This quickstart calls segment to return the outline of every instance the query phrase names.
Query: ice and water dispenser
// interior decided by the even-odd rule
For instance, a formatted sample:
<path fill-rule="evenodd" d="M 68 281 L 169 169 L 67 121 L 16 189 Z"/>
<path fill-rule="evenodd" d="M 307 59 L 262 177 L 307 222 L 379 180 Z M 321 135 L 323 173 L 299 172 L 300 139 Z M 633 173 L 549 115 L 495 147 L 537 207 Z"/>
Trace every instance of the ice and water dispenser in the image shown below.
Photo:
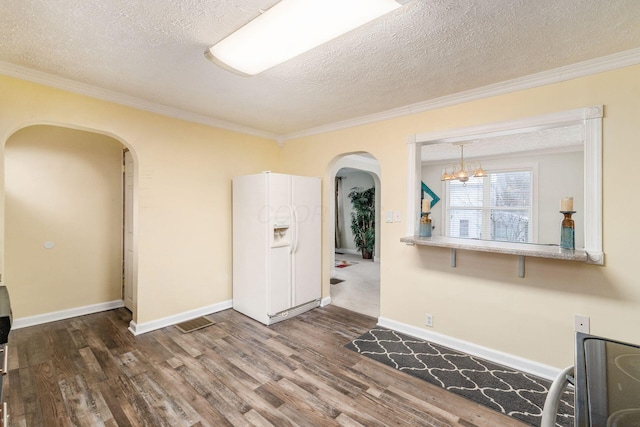
<path fill-rule="evenodd" d="M 275 223 L 273 226 L 272 247 L 291 246 L 291 236 L 290 225 L 287 223 Z"/>

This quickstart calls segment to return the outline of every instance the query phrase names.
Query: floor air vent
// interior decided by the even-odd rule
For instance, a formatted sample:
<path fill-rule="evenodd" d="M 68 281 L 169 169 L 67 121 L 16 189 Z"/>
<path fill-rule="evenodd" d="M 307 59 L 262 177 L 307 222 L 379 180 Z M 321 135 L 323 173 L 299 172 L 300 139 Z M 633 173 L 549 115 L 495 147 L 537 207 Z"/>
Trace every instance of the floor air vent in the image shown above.
<path fill-rule="evenodd" d="M 177 324 L 176 327 L 184 333 L 192 332 L 196 330 L 201 329 L 214 324 L 215 323 L 204 317 L 199 317 Z"/>

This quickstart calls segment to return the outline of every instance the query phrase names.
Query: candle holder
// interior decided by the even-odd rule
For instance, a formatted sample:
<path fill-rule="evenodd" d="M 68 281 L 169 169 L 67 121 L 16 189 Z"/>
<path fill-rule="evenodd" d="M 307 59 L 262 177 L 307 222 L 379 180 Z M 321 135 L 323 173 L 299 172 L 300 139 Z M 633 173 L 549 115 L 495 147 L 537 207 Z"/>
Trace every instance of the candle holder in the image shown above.
<path fill-rule="evenodd" d="M 420 220 L 419 236 L 422 237 L 431 237 L 432 233 L 431 234 L 432 228 L 431 224 L 432 220 L 429 217 L 430 212 L 422 212 L 422 214 Z"/>
<path fill-rule="evenodd" d="M 560 244 L 561 248 L 566 249 L 575 250 L 575 225 L 574 220 L 570 217 L 577 211 L 560 211 L 564 216 L 561 226 L 561 239 Z"/>

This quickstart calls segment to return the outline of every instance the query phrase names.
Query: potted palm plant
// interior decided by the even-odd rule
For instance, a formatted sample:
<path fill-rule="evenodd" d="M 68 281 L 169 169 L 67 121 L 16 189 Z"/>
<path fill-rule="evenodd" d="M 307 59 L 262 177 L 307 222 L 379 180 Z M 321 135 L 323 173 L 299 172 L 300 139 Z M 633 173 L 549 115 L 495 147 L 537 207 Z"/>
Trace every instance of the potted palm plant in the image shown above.
<path fill-rule="evenodd" d="M 354 242 L 356 246 L 361 252 L 363 259 L 371 259 L 373 256 L 375 240 L 375 188 L 364 189 L 357 187 L 351 189 L 348 196 L 353 206 L 353 210 L 351 213 L 351 230 L 354 237 Z"/>

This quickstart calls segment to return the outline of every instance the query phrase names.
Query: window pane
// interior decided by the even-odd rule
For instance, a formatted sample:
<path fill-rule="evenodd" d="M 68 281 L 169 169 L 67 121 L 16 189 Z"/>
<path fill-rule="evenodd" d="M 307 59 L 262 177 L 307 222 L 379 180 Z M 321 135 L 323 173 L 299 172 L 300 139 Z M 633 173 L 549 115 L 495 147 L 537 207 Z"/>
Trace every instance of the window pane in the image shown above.
<path fill-rule="evenodd" d="M 491 207 L 526 207 L 530 206 L 531 200 L 531 171 L 520 171 L 518 172 L 512 172 L 494 173 L 490 174 L 491 192 Z"/>
<path fill-rule="evenodd" d="M 465 186 L 461 181 L 449 181 L 449 205 L 452 207 L 482 207 L 483 203 L 483 178 L 475 178 L 471 177 Z"/>
<path fill-rule="evenodd" d="M 465 185 L 458 181 L 448 181 L 448 217 L 449 221 L 448 236 L 453 237 L 515 242 L 531 242 L 532 210 L 532 172 L 528 170 L 490 173 L 487 178 L 471 178 Z"/>
<path fill-rule="evenodd" d="M 515 242 L 529 242 L 529 211 L 524 209 L 516 210 L 503 210 L 493 209 L 491 212 L 491 232 L 492 240 Z"/>
<path fill-rule="evenodd" d="M 460 209 L 456 210 L 451 210 L 449 224 L 449 237 L 458 237 L 473 238 L 477 239 L 481 238 L 482 226 L 482 209 Z"/>

